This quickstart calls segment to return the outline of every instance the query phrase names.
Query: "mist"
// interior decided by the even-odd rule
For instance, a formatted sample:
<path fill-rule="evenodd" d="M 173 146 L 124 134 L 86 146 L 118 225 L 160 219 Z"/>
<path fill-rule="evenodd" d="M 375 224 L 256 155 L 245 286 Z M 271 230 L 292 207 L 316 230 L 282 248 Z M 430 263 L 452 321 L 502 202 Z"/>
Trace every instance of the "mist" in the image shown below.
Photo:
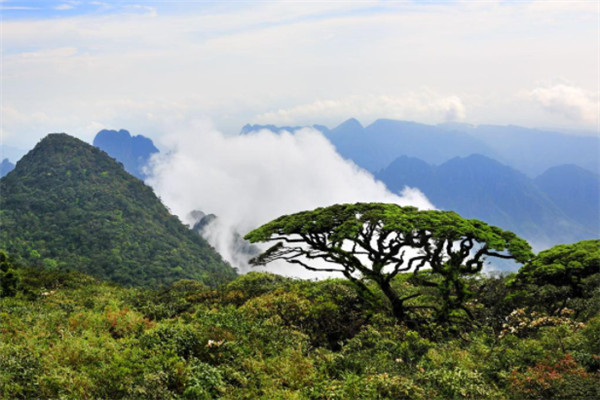
<path fill-rule="evenodd" d="M 203 235 L 218 252 L 242 273 L 248 272 L 247 256 L 236 251 L 235 233 L 243 234 L 279 216 L 338 203 L 369 202 L 383 202 L 414 206 L 424 209 L 432 209 L 432 205 L 418 189 L 406 188 L 399 195 L 389 192 L 383 183 L 375 180 L 371 174 L 339 156 L 332 145 L 320 132 L 307 128 L 294 133 L 284 132 L 278 134 L 265 130 L 248 135 L 226 136 L 206 121 L 195 124 L 193 129 L 174 132 L 161 138 L 161 146 L 165 151 L 154 156 L 149 165 L 150 177 L 147 182 L 152 186 L 165 205 L 184 222 L 191 225 L 195 222 L 189 213 L 196 209 L 219 217 L 204 229 Z M 307 277 L 306 273 L 295 266 L 275 265 L 268 269 L 281 274 Z"/>

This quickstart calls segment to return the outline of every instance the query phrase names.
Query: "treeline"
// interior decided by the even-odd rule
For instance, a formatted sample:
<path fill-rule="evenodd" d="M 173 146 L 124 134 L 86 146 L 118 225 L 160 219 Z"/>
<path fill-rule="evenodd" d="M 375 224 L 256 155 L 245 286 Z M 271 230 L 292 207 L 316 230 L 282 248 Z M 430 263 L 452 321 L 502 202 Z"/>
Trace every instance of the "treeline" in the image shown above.
<path fill-rule="evenodd" d="M 8 399 L 29 398 L 280 399 L 594 399 L 600 397 L 600 273 L 596 266 L 599 241 L 587 241 L 570 247 L 558 246 L 539 255 L 518 273 L 506 276 L 477 275 L 467 280 L 473 319 L 450 325 L 428 321 L 409 328 L 393 317 L 382 295 L 379 305 L 370 299 L 367 303 L 348 280 L 302 281 L 265 273 L 249 273 L 215 289 L 194 281 L 183 280 L 161 289 L 125 288 L 74 272 L 69 273 L 14 265 L 2 254 L 0 314 L 0 397 Z M 399 294 L 411 294 L 416 284 L 409 274 L 398 274 L 392 284 Z M 423 301 L 435 301 L 440 294 L 433 290 Z"/>

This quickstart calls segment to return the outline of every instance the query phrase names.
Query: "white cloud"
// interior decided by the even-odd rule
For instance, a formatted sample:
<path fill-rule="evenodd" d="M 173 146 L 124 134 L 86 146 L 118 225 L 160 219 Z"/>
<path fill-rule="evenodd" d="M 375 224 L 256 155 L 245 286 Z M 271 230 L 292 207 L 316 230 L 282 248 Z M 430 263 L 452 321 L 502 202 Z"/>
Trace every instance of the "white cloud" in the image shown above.
<path fill-rule="evenodd" d="M 19 53 L 18 57 L 23 60 L 35 60 L 41 62 L 47 62 L 53 60 L 57 61 L 60 60 L 64 60 L 65 57 L 73 56 L 77 54 L 77 49 L 73 47 L 62 47 L 58 48 L 49 48 L 36 51 L 31 51 L 23 52 Z"/>
<path fill-rule="evenodd" d="M 157 8 L 148 6 L 140 5 L 136 4 L 136 5 L 127 6 L 133 10 L 139 10 L 145 12 L 146 16 L 154 17 L 158 16 Z"/>
<path fill-rule="evenodd" d="M 63 11 L 75 9 L 74 8 L 78 5 L 82 3 L 79 1 L 68 1 L 66 2 L 61 4 L 57 6 L 53 7 L 54 10 Z"/>
<path fill-rule="evenodd" d="M 583 122 L 591 125 L 597 124 L 600 111 L 600 106 L 598 94 L 584 89 L 566 84 L 556 84 L 556 85 L 544 87 L 539 87 L 529 92 L 528 97 L 535 101 L 549 113 L 561 115 L 575 122 Z"/>
<path fill-rule="evenodd" d="M 465 120 L 466 110 L 464 105 L 458 96 L 441 96 L 427 90 L 417 93 L 410 93 L 405 96 L 380 96 L 370 95 L 360 96 L 356 95 L 338 99 L 316 101 L 311 103 L 261 114 L 255 118 L 255 123 L 294 124 L 329 123 L 354 117 L 364 121 L 374 120 L 379 118 L 405 119 L 433 123 Z"/>
<path fill-rule="evenodd" d="M 583 15 L 587 14 L 589 18 L 596 18 L 599 6 L 597 1 L 591 0 L 571 0 L 567 1 L 543 0 L 534 0 L 526 7 L 533 12 L 540 13 L 546 13 L 550 15 L 558 15 L 563 16 L 566 14 L 576 14 Z"/>
<path fill-rule="evenodd" d="M 0 6 L 0 10 L 4 10 L 8 11 L 13 10 L 17 11 L 18 10 L 37 10 L 41 9 L 39 7 L 21 6 Z"/>
<path fill-rule="evenodd" d="M 66 10 L 70 10 L 74 8 L 74 6 L 70 4 L 62 4 L 55 7 L 53 8 L 56 10 L 62 11 Z"/>
<path fill-rule="evenodd" d="M 244 260 L 233 252 L 232 231 L 236 231 L 243 235 L 252 229 L 281 215 L 333 204 L 366 201 L 392 202 L 405 205 L 410 204 L 425 208 L 433 208 L 428 200 L 417 189 L 407 189 L 400 195 L 391 194 L 381 182 L 375 181 L 372 175 L 340 157 L 329 141 L 318 132 L 308 129 L 300 131 L 293 135 L 288 133 L 278 135 L 268 131 L 262 131 L 256 134 L 231 137 L 224 136 L 205 122 L 196 126 L 194 131 L 174 133 L 165 137 L 162 144 L 167 150 L 154 159 L 152 170 L 154 176 L 149 181 L 166 205 L 176 214 L 189 223 L 188 215 L 193 209 L 216 214 L 219 219 L 208 237 L 212 245 L 227 259 L 243 270 L 247 269 Z"/>

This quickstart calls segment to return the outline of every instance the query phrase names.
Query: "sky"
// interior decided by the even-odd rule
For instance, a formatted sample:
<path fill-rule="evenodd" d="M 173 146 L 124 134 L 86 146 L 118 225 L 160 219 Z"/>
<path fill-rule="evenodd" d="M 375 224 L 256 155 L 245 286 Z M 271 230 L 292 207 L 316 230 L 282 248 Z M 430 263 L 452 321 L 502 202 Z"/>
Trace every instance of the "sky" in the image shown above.
<path fill-rule="evenodd" d="M 462 121 L 477 124 L 507 124 L 599 133 L 599 42 L 600 2 L 595 0 L 471 1 L 143 1 L 30 1 L 4 0 L 0 1 L 2 58 L 1 97 L 1 140 L 6 145 L 28 149 L 49 132 L 66 132 L 90 142 L 100 129 L 124 129 L 156 139 L 175 131 L 187 131 L 198 120 L 207 120 L 227 135 L 236 135 L 245 123 L 289 125 L 322 124 L 333 127 L 353 116 L 366 125 L 379 118 L 401 119 L 433 124 L 450 121 Z"/>

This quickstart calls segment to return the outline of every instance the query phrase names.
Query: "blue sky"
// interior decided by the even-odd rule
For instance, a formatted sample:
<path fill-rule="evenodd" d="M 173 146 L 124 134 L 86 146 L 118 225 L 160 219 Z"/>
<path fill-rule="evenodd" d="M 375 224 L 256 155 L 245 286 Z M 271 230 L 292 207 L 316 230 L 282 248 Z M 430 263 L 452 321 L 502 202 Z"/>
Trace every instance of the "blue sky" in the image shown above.
<path fill-rule="evenodd" d="M 598 48 L 599 4 L 596 0 L 470 1 L 276 1 L 260 2 L 238 1 L 8 1 L 0 1 L 2 17 L 2 142 L 19 147 L 29 147 L 49 132 L 66 131 L 89 141 L 100 128 L 122 128 L 156 138 L 169 131 L 188 128 L 200 120 L 210 120 L 218 129 L 235 135 L 246 122 L 303 125 L 316 123 L 334 126 L 353 116 L 367 124 L 378 118 L 404 119 L 427 123 L 459 122 L 507 124 L 598 132 Z"/>
<path fill-rule="evenodd" d="M 170 14 L 188 12 L 192 9 L 195 12 L 208 12 L 212 10 L 230 7 L 234 5 L 238 7 L 249 3 L 244 1 L 230 2 L 188 1 L 124 1 L 116 0 L 94 1 L 85 0 L 75 1 L 33 0 L 29 1 L 11 0 L 4 0 L 1 5 L 5 20 L 18 19 L 64 18 L 89 15 L 94 16 L 127 13 L 142 13 L 150 7 L 163 14 Z"/>

